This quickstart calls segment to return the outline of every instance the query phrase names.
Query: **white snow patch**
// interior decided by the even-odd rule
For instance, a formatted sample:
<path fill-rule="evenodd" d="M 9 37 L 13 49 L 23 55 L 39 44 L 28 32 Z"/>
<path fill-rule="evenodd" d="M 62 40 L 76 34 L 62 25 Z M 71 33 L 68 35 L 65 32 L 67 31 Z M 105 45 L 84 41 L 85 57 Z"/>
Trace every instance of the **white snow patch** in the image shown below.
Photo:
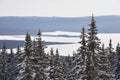
<path fill-rule="evenodd" d="M 77 36 L 81 34 L 78 32 L 73 32 L 61 31 L 56 31 L 54 32 L 44 32 L 41 34 L 46 35 L 57 35 L 55 36 L 60 35 L 66 35 L 73 36 Z"/>
<path fill-rule="evenodd" d="M 55 54 L 55 51 L 58 47 L 59 51 L 60 56 L 61 55 L 68 56 L 68 54 L 71 54 L 72 55 L 74 50 L 75 53 L 76 51 L 80 45 L 78 44 L 65 44 L 61 45 L 50 45 L 44 50 L 48 53 L 49 53 L 51 48 L 53 48 Z"/>

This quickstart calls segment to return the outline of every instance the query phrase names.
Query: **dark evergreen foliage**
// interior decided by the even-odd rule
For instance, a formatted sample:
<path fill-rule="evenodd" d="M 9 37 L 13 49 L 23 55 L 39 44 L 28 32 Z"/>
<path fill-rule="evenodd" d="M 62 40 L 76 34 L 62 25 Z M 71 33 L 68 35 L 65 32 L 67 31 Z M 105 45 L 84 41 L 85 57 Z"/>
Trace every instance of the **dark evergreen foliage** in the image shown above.
<path fill-rule="evenodd" d="M 0 54 L 0 79 L 3 80 L 9 80 L 10 74 L 8 73 L 7 62 L 7 55 L 6 48 L 5 44 L 3 44 L 2 51 Z"/>
<path fill-rule="evenodd" d="M 114 65 L 112 69 L 113 69 L 113 73 L 116 75 L 114 76 L 116 80 L 119 80 L 120 78 L 120 49 L 119 42 L 116 48 L 116 53 L 114 61 Z"/>

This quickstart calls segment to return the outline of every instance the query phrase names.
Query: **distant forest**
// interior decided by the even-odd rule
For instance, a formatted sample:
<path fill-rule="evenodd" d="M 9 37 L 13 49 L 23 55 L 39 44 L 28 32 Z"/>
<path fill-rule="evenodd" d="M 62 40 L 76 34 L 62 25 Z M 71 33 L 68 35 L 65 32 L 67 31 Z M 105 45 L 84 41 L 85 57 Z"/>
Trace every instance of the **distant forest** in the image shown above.
<path fill-rule="evenodd" d="M 112 41 L 110 38 L 109 45 L 106 49 L 100 40 L 98 36 L 97 38 L 98 31 L 94 17 L 93 15 L 86 34 L 85 28 L 83 27 L 81 31 L 79 45 L 80 43 L 80 46 L 75 54 L 74 52 L 72 56 L 68 55 L 69 56 L 60 56 L 59 53 L 59 49 L 57 49 L 54 51 L 51 47 L 51 49 L 49 53 L 45 53 L 44 49 L 47 47 L 44 45 L 44 41 L 42 41 L 41 36 L 41 31 L 39 30 L 37 34 L 37 37 L 32 41 L 29 33 L 26 33 L 24 44 L 24 50 L 21 50 L 19 46 L 17 47 L 17 51 L 15 54 L 11 48 L 11 53 L 7 53 L 6 48 L 7 47 L 4 42 L 3 45 L 2 49 L 0 53 L 0 80 L 119 80 L 120 78 L 120 47 L 119 42 L 114 52 L 114 48 L 112 46 Z M 73 46 L 68 46 L 71 47 Z"/>

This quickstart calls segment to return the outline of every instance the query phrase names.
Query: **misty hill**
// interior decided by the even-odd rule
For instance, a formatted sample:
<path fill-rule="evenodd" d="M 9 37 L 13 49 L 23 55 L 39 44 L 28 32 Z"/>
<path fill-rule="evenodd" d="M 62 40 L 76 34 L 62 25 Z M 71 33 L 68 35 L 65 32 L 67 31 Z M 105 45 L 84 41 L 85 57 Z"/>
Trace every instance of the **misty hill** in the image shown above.
<path fill-rule="evenodd" d="M 84 26 L 87 30 L 88 28 L 88 26 L 91 21 L 91 17 L 77 17 L 73 18 L 63 17 L 0 17 L 0 34 L 26 34 L 24 33 L 28 32 L 32 34 L 37 34 L 35 33 L 39 30 L 37 29 L 41 29 L 42 32 L 55 31 L 67 31 L 80 32 L 82 27 Z M 100 33 L 120 33 L 120 16 L 97 16 L 95 17 L 96 23 Z"/>

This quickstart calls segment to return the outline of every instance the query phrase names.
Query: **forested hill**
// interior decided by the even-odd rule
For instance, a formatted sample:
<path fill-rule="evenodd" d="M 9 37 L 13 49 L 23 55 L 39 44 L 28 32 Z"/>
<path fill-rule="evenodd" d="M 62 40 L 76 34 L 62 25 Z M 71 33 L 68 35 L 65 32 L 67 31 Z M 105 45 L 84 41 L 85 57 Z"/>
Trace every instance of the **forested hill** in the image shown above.
<path fill-rule="evenodd" d="M 37 34 L 32 32 L 35 32 L 39 30 L 37 29 L 41 29 L 42 32 L 55 31 L 69 31 L 80 32 L 80 31 L 83 26 L 87 29 L 88 29 L 88 26 L 91 20 L 91 17 L 75 17 L 71 18 L 65 17 L 0 17 L 0 34 L 26 34 L 24 33 L 29 32 L 31 34 Z M 97 16 L 95 17 L 96 23 L 100 33 L 120 33 L 120 16 Z"/>

